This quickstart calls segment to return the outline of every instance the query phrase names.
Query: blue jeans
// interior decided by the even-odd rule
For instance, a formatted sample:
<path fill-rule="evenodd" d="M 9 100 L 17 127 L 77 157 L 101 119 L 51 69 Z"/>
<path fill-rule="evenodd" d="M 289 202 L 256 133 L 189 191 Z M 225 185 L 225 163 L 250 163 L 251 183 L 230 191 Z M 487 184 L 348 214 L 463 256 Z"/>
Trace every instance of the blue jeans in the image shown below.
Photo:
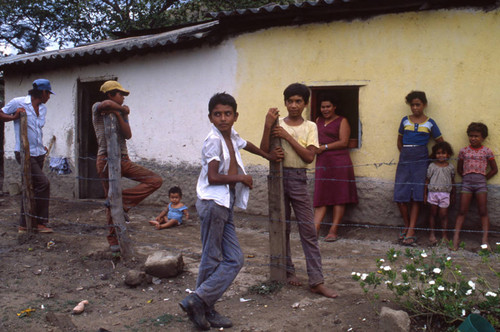
<path fill-rule="evenodd" d="M 238 241 L 233 220 L 233 214 L 234 194 L 231 194 L 231 200 L 230 209 L 224 207 L 217 204 L 212 200 L 198 200 L 196 206 L 201 222 L 202 255 L 200 264 L 195 293 L 205 302 L 208 307 L 213 307 L 216 302 L 229 287 L 238 274 L 243 265 L 244 260 L 242 251 Z"/>

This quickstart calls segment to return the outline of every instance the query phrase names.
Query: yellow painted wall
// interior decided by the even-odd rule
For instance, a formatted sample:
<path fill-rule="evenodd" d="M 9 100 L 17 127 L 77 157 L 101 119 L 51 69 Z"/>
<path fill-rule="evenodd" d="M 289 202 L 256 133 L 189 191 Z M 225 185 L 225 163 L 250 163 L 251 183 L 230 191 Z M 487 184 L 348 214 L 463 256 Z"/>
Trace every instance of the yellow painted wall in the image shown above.
<path fill-rule="evenodd" d="M 500 11 L 444 10 L 385 15 L 366 20 L 347 21 L 297 26 L 272 28 L 238 36 L 234 41 L 238 56 L 236 97 L 239 105 L 240 117 L 235 127 L 243 137 L 258 145 L 260 141 L 265 114 L 269 107 L 279 106 L 282 115 L 286 115 L 282 94 L 283 90 L 289 83 L 302 82 L 308 85 L 328 84 L 335 85 L 364 84 L 360 90 L 359 109 L 362 126 L 362 147 L 350 152 L 355 165 L 372 165 L 356 167 L 356 175 L 392 180 L 395 173 L 395 166 L 374 167 L 373 163 L 397 161 L 399 155 L 396 145 L 398 127 L 402 117 L 411 113 L 403 98 L 412 90 L 426 91 L 429 102 L 426 114 L 436 120 L 446 140 L 452 144 L 456 156 L 460 148 L 467 146 L 466 126 L 473 121 L 481 121 L 489 126 L 490 135 L 484 143 L 500 157 L 500 61 Z M 264 164 L 264 160 L 246 154 L 247 163 Z M 489 181 L 500 185 L 500 175 Z"/>

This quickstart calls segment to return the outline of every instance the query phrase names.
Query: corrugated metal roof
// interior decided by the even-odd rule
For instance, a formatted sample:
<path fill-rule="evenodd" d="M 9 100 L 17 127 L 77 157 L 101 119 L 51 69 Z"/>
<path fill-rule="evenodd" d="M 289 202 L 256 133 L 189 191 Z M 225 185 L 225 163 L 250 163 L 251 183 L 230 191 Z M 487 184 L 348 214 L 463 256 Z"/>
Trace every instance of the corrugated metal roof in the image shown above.
<path fill-rule="evenodd" d="M 210 17 L 217 19 L 231 18 L 255 15 L 269 15 L 303 10 L 309 8 L 317 10 L 326 9 L 330 11 L 359 11 L 376 9 L 389 12 L 393 10 L 402 9 L 416 9 L 421 10 L 441 8 L 467 6 L 472 6 L 477 7 L 496 4 L 496 0 L 320 0 L 316 1 L 306 1 L 287 5 L 271 4 L 256 8 L 239 9 L 230 11 L 213 12 L 209 13 Z"/>
<path fill-rule="evenodd" d="M 235 16 L 240 16 L 256 14 L 274 13 L 286 11 L 296 9 L 311 7 L 315 7 L 329 5 L 338 5 L 341 3 L 348 3 L 354 1 L 346 0 L 321 0 L 317 1 L 307 1 L 286 5 L 271 4 L 256 8 L 237 9 L 232 11 L 211 12 L 209 15 L 212 17 L 217 19 L 226 17 Z"/>
<path fill-rule="evenodd" d="M 213 29 L 218 25 L 218 20 L 210 22 L 161 33 L 142 36 L 137 36 L 114 40 L 108 40 L 71 48 L 59 50 L 48 51 L 37 53 L 19 55 L 2 58 L 0 60 L 0 68 L 11 65 L 18 64 L 32 64 L 52 60 L 59 60 L 78 57 L 96 56 L 121 52 L 145 49 L 177 44 L 183 42 L 195 40 L 200 40 L 208 36 Z"/>

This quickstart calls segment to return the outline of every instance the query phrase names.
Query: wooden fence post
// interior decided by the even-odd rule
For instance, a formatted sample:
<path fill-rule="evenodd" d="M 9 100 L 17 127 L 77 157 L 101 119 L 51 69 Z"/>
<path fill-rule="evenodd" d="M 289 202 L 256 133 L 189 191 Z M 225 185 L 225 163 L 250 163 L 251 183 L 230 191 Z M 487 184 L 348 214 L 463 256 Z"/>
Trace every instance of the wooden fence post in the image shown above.
<path fill-rule="evenodd" d="M 33 234 L 34 230 L 33 227 L 32 216 L 34 216 L 34 196 L 31 173 L 30 152 L 29 143 L 27 133 L 27 116 L 25 112 L 20 112 L 20 131 L 21 147 L 20 151 L 21 155 L 22 184 L 22 200 L 27 230 L 28 234 Z"/>
<path fill-rule="evenodd" d="M 121 150 L 118 144 L 117 128 L 118 127 L 116 118 L 114 114 L 108 114 L 104 116 L 105 133 L 107 144 L 107 161 L 109 184 L 108 197 L 110 204 L 111 215 L 120 246 L 122 256 L 124 260 L 130 260 L 134 255 L 132 243 L 126 228 L 122 200 L 121 177 Z"/>
<path fill-rule="evenodd" d="M 282 162 L 276 162 L 270 161 L 270 169 L 268 179 L 269 220 L 270 267 L 270 279 L 273 281 L 278 281 L 282 282 L 286 281 L 286 226 L 284 202 L 283 175 L 283 166 Z M 273 149 L 278 146 L 282 146 L 279 138 L 271 138 L 270 148 Z M 275 125 L 279 122 L 277 120 Z"/>

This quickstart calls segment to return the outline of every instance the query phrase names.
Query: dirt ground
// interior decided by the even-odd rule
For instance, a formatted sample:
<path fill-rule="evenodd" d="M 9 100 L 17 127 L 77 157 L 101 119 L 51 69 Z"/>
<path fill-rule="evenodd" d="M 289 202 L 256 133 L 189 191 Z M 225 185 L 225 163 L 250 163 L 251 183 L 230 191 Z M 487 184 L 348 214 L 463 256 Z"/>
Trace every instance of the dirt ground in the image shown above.
<path fill-rule="evenodd" d="M 38 234 L 31 240 L 18 236 L 17 228 L 19 196 L 2 196 L 0 200 L 0 295 L 0 331 L 96 331 L 103 329 L 110 331 L 196 331 L 178 304 L 187 294 L 187 289 L 194 289 L 201 250 L 198 220 L 195 211 L 190 211 L 193 217 L 186 224 L 172 229 L 156 231 L 146 221 L 161 210 L 160 206 L 143 205 L 130 212 L 131 222 L 128 226 L 138 255 L 137 263 L 126 266 L 109 252 L 105 236 L 105 212 L 101 201 L 69 200 L 59 197 L 51 202 L 51 224 L 56 233 L 51 234 Z M 340 295 L 337 299 L 327 299 L 311 293 L 306 286 L 298 287 L 286 286 L 276 293 L 264 295 L 249 292 L 249 288 L 267 281 L 269 274 L 267 217 L 238 214 L 236 220 L 238 235 L 246 258 L 243 270 L 215 308 L 234 321 L 233 331 L 377 331 L 379 324 L 378 312 L 382 306 L 396 307 L 388 293 L 375 302 L 366 298 L 358 284 L 351 279 L 351 272 L 373 271 L 375 259 L 383 257 L 391 247 L 403 250 L 396 242 L 398 230 L 379 227 L 341 227 L 342 239 L 334 243 L 320 242 L 326 284 L 337 290 Z M 148 254 L 158 250 L 182 251 L 186 270 L 174 279 L 155 279 L 153 283 L 131 288 L 124 284 L 124 276 L 130 268 L 140 269 Z M 437 249 L 459 259 L 480 260 L 475 252 L 479 249 L 480 235 L 475 233 L 463 234 L 468 247 L 458 252 L 450 252 L 445 248 Z M 299 277 L 307 285 L 304 257 L 298 236 L 295 231 L 292 238 L 292 250 Z M 72 308 L 84 298 L 90 302 L 82 315 L 71 315 Z M 427 235 L 422 231 L 418 233 L 420 247 L 429 246 Z M 36 309 L 29 315 L 16 315 L 28 308 Z M 500 236 L 496 232 L 491 238 L 491 243 L 500 242 Z M 415 321 L 412 325 L 412 331 L 423 330 Z"/>

